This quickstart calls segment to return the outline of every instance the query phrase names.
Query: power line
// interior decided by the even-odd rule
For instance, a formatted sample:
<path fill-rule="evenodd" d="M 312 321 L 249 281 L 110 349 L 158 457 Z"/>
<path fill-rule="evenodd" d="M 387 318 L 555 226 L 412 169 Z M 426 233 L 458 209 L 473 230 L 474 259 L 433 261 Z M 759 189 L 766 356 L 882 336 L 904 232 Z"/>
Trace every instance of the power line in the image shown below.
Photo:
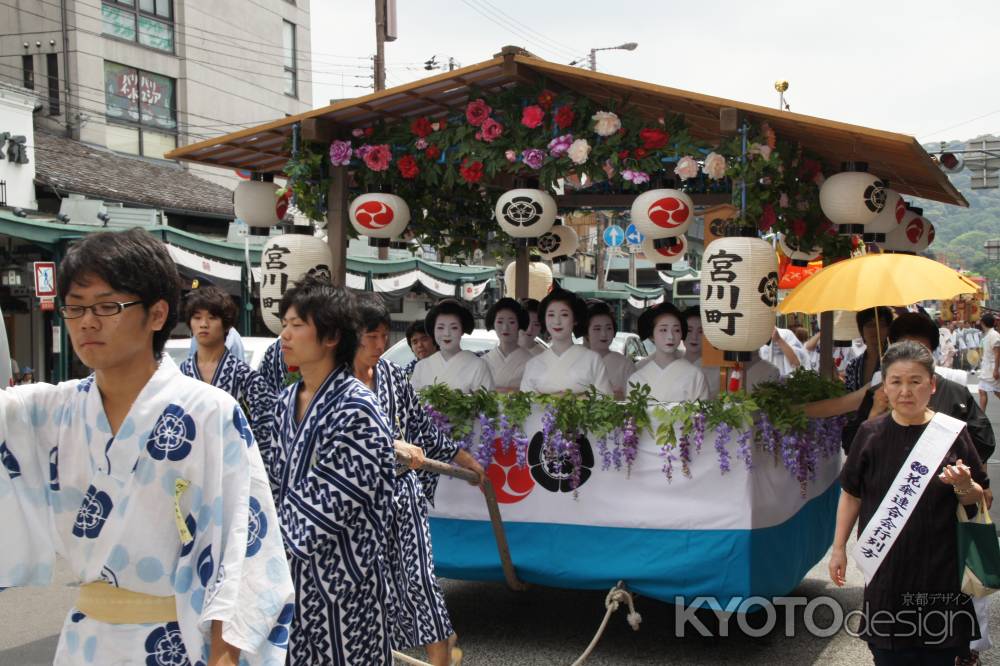
<path fill-rule="evenodd" d="M 495 24 L 507 31 L 523 39 L 528 43 L 528 40 L 521 30 L 514 25 L 509 24 L 489 13 L 479 6 L 474 4 L 471 0 L 462 0 L 464 4 L 471 8 L 485 18 Z M 542 45 L 533 39 L 529 41 L 534 43 L 539 50 L 547 51 L 554 56 L 554 59 L 563 59 L 565 56 L 561 54 L 559 50 L 551 48 L 546 45 Z"/>
<path fill-rule="evenodd" d="M 933 135 L 953 129 L 988 117 L 1000 113 L 1000 108 L 987 113 L 939 130 L 933 132 L 923 133 L 925 135 Z"/>
<path fill-rule="evenodd" d="M 522 22 L 505 12 L 489 0 L 477 0 L 483 4 L 490 7 L 497 13 L 507 18 L 512 23 L 525 31 L 535 35 L 544 41 L 558 47 L 567 54 L 572 54 L 575 50 L 575 48 L 557 41 L 535 30 L 529 25 Z"/>

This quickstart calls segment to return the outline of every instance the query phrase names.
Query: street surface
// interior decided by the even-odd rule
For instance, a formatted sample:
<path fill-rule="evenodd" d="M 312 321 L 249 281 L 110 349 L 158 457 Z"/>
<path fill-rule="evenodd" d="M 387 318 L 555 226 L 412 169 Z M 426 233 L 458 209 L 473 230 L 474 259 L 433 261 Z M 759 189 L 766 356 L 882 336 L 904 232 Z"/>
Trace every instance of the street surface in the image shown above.
<path fill-rule="evenodd" d="M 585 650 L 604 616 L 604 601 L 607 591 L 576 591 L 537 587 L 522 593 L 511 592 L 501 583 L 477 583 L 448 580 L 442 582 L 453 621 L 466 653 L 465 666 L 568 666 Z M 784 637 L 785 617 L 779 607 L 776 629 L 763 639 L 743 635 L 733 620 L 728 638 L 701 638 L 690 624 L 685 638 L 675 638 L 675 607 L 651 599 L 636 597 L 636 610 L 643 616 L 640 630 L 634 633 L 625 620 L 627 610 L 619 609 L 611 618 L 603 637 L 586 664 L 593 666 L 653 664 L 760 664 L 791 663 L 851 665 L 872 663 L 865 643 L 842 632 L 828 638 L 816 638 L 805 632 L 801 607 L 796 614 L 794 637 Z M 13 589 L 0 594 L 0 666 L 40 666 L 51 664 L 62 622 L 77 592 L 65 565 L 56 568 L 54 585 L 44 589 Z M 863 584 L 861 574 L 853 565 L 848 567 L 848 584 L 839 590 L 829 582 L 825 558 L 789 596 L 831 596 L 847 611 L 860 608 Z M 991 635 L 1000 640 L 1000 602 L 994 600 L 990 615 Z M 996 432 L 1000 423 L 1000 402 L 992 398 L 987 411 Z M 1000 647 L 982 655 L 983 664 L 1000 664 Z M 828 626 L 830 613 L 822 607 L 816 614 L 817 625 Z M 1000 459 L 990 460 L 990 476 L 1000 479 Z M 991 512 L 994 522 L 1000 522 L 1000 501 Z M 709 617 L 698 615 L 709 629 L 713 627 Z M 423 657 L 419 651 L 410 651 L 413 656 Z"/>

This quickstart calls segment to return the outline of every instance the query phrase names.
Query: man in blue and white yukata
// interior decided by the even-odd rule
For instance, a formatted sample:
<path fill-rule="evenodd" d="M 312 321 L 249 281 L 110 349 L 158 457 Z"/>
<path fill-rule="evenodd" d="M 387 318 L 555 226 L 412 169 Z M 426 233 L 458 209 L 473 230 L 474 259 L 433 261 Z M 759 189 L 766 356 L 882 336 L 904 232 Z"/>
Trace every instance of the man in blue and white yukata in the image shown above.
<path fill-rule="evenodd" d="M 262 377 L 269 389 L 277 396 L 291 383 L 291 371 L 285 362 L 284 355 L 281 348 L 281 340 L 279 337 L 266 349 L 257 370 L 258 374 Z"/>
<path fill-rule="evenodd" d="M 290 666 L 334 665 L 344 666 L 389 664 L 393 615 L 390 605 L 391 576 L 386 559 L 388 534 L 391 526 L 395 463 L 392 435 L 374 394 L 354 377 L 351 366 L 357 346 L 357 314 L 355 298 L 345 287 L 334 287 L 324 278 L 308 277 L 285 292 L 278 307 L 282 322 L 281 345 L 286 362 L 299 368 L 302 379 L 284 390 L 277 403 L 273 436 L 265 454 L 298 598 L 289 641 Z"/>
<path fill-rule="evenodd" d="M 395 478 L 394 503 L 395 511 L 389 534 L 389 559 L 393 584 L 392 589 L 395 618 L 392 642 L 394 649 L 403 650 L 422 645 L 426 646 L 429 660 L 435 666 L 446 666 L 461 659 L 441 588 L 435 575 L 428 516 L 428 502 L 433 496 L 438 475 L 402 470 Z M 394 437 L 396 447 L 411 454 L 413 468 L 419 467 L 424 456 L 445 462 L 453 462 L 474 471 L 483 479 L 483 469 L 475 459 L 437 429 L 419 402 L 403 368 L 381 357 L 386 351 L 391 323 L 390 315 L 381 298 L 375 294 L 361 294 L 358 299 L 360 345 L 354 359 L 354 375 L 375 392 Z"/>
<path fill-rule="evenodd" d="M 235 323 L 237 315 L 237 307 L 230 295 L 213 285 L 190 291 L 184 303 L 184 316 L 197 346 L 195 354 L 180 364 L 180 369 L 183 374 L 208 383 L 227 392 L 245 409 L 256 441 L 270 437 L 276 394 L 259 374 L 226 346 L 227 335 Z"/>
<path fill-rule="evenodd" d="M 0 528 L 4 536 L 0 557 L 0 588 L 50 584 L 56 555 L 61 556 L 81 583 L 79 598 L 64 623 L 54 660 L 56 664 L 144 664 L 148 666 L 274 664 L 284 661 L 294 593 L 264 466 L 247 422 L 235 401 L 222 391 L 184 376 L 162 349 L 177 318 L 179 275 L 162 242 L 137 229 L 125 232 L 92 234 L 74 245 L 60 265 L 57 285 L 62 315 L 76 354 L 94 373 L 82 380 L 14 387 L 0 393 Z"/>

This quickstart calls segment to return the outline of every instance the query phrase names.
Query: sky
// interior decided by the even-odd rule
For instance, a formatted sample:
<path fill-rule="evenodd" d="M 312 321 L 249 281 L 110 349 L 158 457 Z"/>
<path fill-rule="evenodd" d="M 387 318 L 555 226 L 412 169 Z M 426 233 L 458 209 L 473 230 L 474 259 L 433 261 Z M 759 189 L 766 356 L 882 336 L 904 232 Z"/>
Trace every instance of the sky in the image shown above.
<path fill-rule="evenodd" d="M 543 58 L 564 64 L 587 55 L 591 49 L 638 42 L 635 51 L 610 50 L 597 53 L 597 66 L 601 72 L 755 104 L 778 106 L 775 80 L 788 80 L 787 103 L 796 112 L 915 136 L 922 142 L 970 138 L 1000 130 L 1000 65 L 995 49 L 996 26 L 1000 24 L 1000 2 L 993 0 L 704 0 L 697 3 L 666 0 L 397 0 L 398 40 L 386 44 L 388 88 L 441 72 L 425 72 L 423 62 L 435 54 L 439 63 L 452 57 L 464 67 L 489 59 L 505 45 L 518 45 Z M 371 79 L 371 56 L 375 51 L 374 0 L 310 0 L 313 59 L 312 70 L 313 105 L 320 108 L 330 100 L 367 94 Z"/>

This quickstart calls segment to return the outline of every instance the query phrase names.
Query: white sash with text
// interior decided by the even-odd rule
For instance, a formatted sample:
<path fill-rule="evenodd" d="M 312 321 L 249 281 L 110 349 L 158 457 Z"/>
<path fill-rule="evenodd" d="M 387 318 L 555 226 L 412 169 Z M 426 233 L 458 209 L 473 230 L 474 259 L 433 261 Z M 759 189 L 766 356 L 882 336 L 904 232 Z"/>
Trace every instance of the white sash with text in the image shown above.
<path fill-rule="evenodd" d="M 866 583 L 870 583 L 905 525 L 948 451 L 965 425 L 963 421 L 939 412 L 934 415 L 897 474 L 889 490 L 883 498 L 878 508 L 860 535 L 851 555 L 864 574 Z"/>

